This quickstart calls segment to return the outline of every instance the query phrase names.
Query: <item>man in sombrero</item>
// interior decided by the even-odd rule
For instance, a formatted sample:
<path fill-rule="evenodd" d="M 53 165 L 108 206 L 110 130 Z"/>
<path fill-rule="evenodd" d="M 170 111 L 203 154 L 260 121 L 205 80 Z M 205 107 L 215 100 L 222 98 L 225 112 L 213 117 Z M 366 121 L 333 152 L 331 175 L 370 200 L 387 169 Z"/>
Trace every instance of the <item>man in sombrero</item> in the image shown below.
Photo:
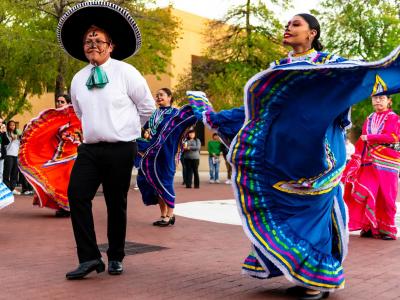
<path fill-rule="evenodd" d="M 79 261 L 79 267 L 65 275 L 69 279 L 80 279 L 93 271 L 102 272 L 106 269 L 97 245 L 92 212 L 92 201 L 100 184 L 102 184 L 108 213 L 108 274 L 119 275 L 123 270 L 122 261 L 124 257 L 124 248 L 126 232 L 126 222 L 127 194 L 129 187 L 132 169 L 137 150 L 135 139 L 140 137 L 141 124 L 145 123 L 155 109 L 155 103 L 146 81 L 132 65 L 119 61 L 137 53 L 141 44 L 141 35 L 135 22 L 126 10 L 112 3 L 99 1 L 81 3 L 71 8 L 60 20 L 57 30 L 58 39 L 63 49 L 72 57 L 90 63 L 74 76 L 71 85 L 71 98 L 76 113 L 82 122 L 83 142 L 78 149 L 78 155 L 72 171 L 68 189 L 68 196 L 70 203 L 71 217 Z"/>

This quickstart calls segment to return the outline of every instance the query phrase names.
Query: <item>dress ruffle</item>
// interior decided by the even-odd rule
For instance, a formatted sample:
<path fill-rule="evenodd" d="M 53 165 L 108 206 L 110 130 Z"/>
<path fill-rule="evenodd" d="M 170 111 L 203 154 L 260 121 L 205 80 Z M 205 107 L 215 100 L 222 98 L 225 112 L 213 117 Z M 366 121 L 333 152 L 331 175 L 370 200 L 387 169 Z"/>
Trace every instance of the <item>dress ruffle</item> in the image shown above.
<path fill-rule="evenodd" d="M 399 119 L 397 115 L 390 111 L 377 114 L 371 114 L 367 119 L 363 127 L 363 135 L 371 135 L 380 138 L 380 143 L 373 143 L 365 142 L 359 139 L 356 144 L 355 151 L 347 165 L 342 177 L 342 181 L 345 186 L 345 201 L 349 208 L 349 231 L 359 230 L 370 231 L 374 236 L 387 235 L 394 239 L 397 238 L 397 228 L 395 223 L 396 207 L 396 200 L 398 189 L 398 176 L 400 168 L 400 152 L 393 148 L 398 142 L 398 125 Z M 390 139 L 393 144 L 390 146 Z M 387 118 L 390 114 L 391 118 Z"/>

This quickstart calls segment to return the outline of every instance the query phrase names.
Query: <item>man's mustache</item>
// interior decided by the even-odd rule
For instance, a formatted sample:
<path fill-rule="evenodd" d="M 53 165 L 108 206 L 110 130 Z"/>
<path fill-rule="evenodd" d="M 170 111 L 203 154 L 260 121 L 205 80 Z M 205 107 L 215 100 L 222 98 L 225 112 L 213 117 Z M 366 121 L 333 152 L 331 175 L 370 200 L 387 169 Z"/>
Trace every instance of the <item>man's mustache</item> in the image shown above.
<path fill-rule="evenodd" d="M 87 51 L 87 53 L 95 52 L 102 53 L 105 51 L 103 50 L 98 50 L 100 49 L 93 47 L 95 48 L 89 48 Z"/>

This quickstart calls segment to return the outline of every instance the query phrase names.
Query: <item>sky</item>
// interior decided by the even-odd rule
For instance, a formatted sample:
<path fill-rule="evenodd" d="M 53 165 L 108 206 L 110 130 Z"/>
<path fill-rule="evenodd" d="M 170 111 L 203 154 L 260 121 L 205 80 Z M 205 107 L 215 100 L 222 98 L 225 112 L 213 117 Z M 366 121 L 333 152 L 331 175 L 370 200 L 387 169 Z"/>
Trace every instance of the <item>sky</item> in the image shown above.
<path fill-rule="evenodd" d="M 232 5 L 242 4 L 246 2 L 245 0 L 157 0 L 157 5 L 163 7 L 161 6 L 166 6 L 171 2 L 175 8 L 189 12 L 194 14 L 213 19 L 218 19 L 222 17 Z M 293 8 L 288 11 L 282 12 L 276 12 L 280 15 L 276 16 L 283 22 L 288 21 L 291 17 L 297 13 L 301 13 L 308 12 L 312 9 L 317 8 L 318 0 L 292 0 Z"/>

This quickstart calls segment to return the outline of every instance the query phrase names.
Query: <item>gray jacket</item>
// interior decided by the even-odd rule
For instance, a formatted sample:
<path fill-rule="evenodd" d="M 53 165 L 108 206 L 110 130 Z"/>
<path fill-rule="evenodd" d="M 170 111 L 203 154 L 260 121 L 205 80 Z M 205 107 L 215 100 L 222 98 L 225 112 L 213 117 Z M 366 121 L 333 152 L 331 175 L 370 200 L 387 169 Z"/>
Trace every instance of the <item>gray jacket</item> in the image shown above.
<path fill-rule="evenodd" d="M 193 140 L 187 140 L 187 142 L 188 150 L 185 150 L 184 155 L 184 159 L 200 159 L 200 155 L 201 141 L 197 138 Z"/>

